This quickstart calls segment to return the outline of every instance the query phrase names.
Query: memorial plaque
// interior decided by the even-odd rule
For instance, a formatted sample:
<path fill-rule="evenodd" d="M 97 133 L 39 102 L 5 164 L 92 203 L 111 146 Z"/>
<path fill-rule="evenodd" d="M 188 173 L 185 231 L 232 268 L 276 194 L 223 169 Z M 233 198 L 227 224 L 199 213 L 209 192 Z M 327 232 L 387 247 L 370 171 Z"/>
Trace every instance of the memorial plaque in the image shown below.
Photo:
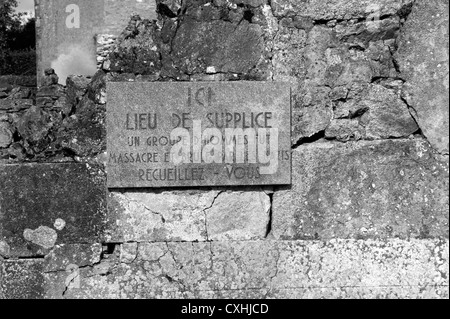
<path fill-rule="evenodd" d="M 288 84 L 272 82 L 179 82 L 175 83 L 110 82 L 107 86 L 107 114 L 108 188 L 170 187 L 226 186 L 241 185 L 285 185 L 291 183 L 291 119 L 290 88 Z"/>

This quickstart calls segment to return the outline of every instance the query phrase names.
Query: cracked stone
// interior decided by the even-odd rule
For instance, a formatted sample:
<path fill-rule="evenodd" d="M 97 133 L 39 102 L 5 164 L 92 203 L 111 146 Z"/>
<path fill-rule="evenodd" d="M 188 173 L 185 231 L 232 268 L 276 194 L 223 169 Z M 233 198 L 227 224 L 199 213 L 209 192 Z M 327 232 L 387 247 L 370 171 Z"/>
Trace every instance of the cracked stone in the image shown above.
<path fill-rule="evenodd" d="M 335 118 L 325 132 L 327 138 L 336 138 L 342 141 L 347 141 L 352 138 L 357 139 L 370 139 L 368 140 L 408 137 L 412 134 L 418 131 L 419 128 L 409 112 L 407 106 L 395 92 L 380 85 L 370 85 L 366 92 L 360 94 L 358 97 L 347 102 L 339 103 L 334 110 Z"/>
<path fill-rule="evenodd" d="M 206 225 L 208 233 L 208 239 L 213 241 L 230 240 L 249 240 L 264 239 L 267 231 L 270 220 L 270 213 L 271 205 L 269 196 L 263 192 L 249 192 L 228 192 L 220 194 L 216 199 L 213 206 L 205 211 L 206 215 Z"/>
<path fill-rule="evenodd" d="M 203 298 L 249 297 L 262 298 L 267 297 L 276 298 L 280 296 L 298 298 L 317 298 L 323 296 L 349 298 L 364 298 L 384 295 L 391 298 L 398 296 L 448 298 L 448 240 L 403 240 L 399 239 L 381 240 L 341 240 L 327 242 L 305 241 L 255 241 L 245 242 L 177 243 L 143 243 L 138 245 L 138 254 L 136 260 L 130 264 L 126 263 L 116 263 L 109 270 L 107 275 L 88 275 L 81 273 L 82 288 L 67 291 L 65 297 L 70 298 Z M 59 283 L 65 279 L 63 274 L 45 274 L 48 296 L 60 296 L 61 287 Z M 433 289 L 421 289 L 429 286 Z"/>
<path fill-rule="evenodd" d="M 273 80 L 287 81 L 292 84 L 293 100 L 293 144 L 323 132 L 330 124 L 334 131 L 338 126 L 347 133 L 338 135 L 350 135 L 354 124 L 343 120 L 339 125 L 331 120 L 335 118 L 333 111 L 337 104 L 349 98 L 364 101 L 363 91 L 358 87 L 367 86 L 378 79 L 398 79 L 398 73 L 393 55 L 396 49 L 395 45 L 401 25 L 402 12 L 408 9 L 411 1 L 380 1 L 380 12 L 386 12 L 373 31 L 369 24 L 362 19 L 371 13 L 361 9 L 361 3 L 354 1 L 328 1 L 324 3 L 316 1 L 302 3 L 281 0 L 272 2 L 275 14 L 281 21 L 272 45 L 268 44 L 272 51 Z M 405 131 L 409 131 L 414 123 L 413 119 L 408 119 L 408 112 L 404 112 L 404 106 L 392 115 L 400 117 L 393 132 L 378 132 L 388 130 L 385 116 L 374 118 L 367 134 L 369 139 L 373 139 L 382 133 L 405 136 L 403 132 L 399 134 L 398 124 L 406 125 Z M 312 21 L 310 26 L 297 29 L 296 22 L 300 19 Z M 365 103 L 375 103 L 369 94 Z M 381 112 L 382 108 L 380 102 L 377 109 Z M 335 23 L 324 23 L 334 19 Z M 395 105 L 402 105 L 399 100 Z M 323 10 L 327 7 L 331 10 Z"/>
<path fill-rule="evenodd" d="M 214 190 L 204 192 L 196 191 L 163 192 L 159 193 L 149 192 L 125 193 L 111 192 L 108 199 L 109 213 L 108 242 L 151 242 L 184 241 L 231 240 L 247 240 L 257 238 L 264 238 L 268 227 L 270 207 L 270 198 L 265 192 L 252 190 L 237 192 L 222 192 Z"/>
<path fill-rule="evenodd" d="M 79 268 L 88 266 L 92 266 L 100 262 L 101 258 L 102 248 L 101 244 L 69 244 L 65 245 L 57 245 L 45 258 L 44 272 L 48 273 L 49 272 L 65 271 L 69 265 L 77 265 Z"/>
<path fill-rule="evenodd" d="M 120 262 L 127 263 L 131 263 L 136 259 L 138 252 L 138 243 L 125 243 L 121 245 L 120 246 Z"/>
<path fill-rule="evenodd" d="M 199 241 L 206 240 L 206 231 L 203 211 L 210 206 L 219 192 L 217 191 L 202 192 L 198 191 L 185 192 L 139 193 L 122 193 L 114 192 L 110 193 L 108 201 L 108 210 L 110 222 L 109 229 L 110 237 L 109 242 L 127 242 L 134 241 L 138 242 L 149 241 Z"/>

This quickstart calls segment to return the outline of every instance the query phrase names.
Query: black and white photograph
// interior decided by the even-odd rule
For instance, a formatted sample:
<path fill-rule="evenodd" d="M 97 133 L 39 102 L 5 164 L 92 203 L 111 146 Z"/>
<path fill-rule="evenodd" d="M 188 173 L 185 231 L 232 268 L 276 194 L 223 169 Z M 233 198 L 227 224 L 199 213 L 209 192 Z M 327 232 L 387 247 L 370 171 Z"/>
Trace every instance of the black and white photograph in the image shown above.
<path fill-rule="evenodd" d="M 0 300 L 111 300 L 151 300 L 154 312 L 160 305 L 167 317 L 282 317 L 279 301 L 299 311 L 305 300 L 449 299 L 449 0 L 0 0 Z"/>

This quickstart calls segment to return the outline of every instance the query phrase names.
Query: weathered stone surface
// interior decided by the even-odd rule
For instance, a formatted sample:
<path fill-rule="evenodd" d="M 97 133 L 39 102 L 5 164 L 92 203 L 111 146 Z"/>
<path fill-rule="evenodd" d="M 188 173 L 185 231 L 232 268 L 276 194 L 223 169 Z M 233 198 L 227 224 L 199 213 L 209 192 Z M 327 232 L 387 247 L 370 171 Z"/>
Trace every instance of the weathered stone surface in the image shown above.
<path fill-rule="evenodd" d="M 10 254 L 10 248 L 8 244 L 4 241 L 0 241 L 0 257 L 9 258 Z"/>
<path fill-rule="evenodd" d="M 269 222 L 270 202 L 269 196 L 261 190 L 235 191 L 227 191 L 212 190 L 207 191 L 141 192 L 110 192 L 108 208 L 109 217 L 108 242 L 153 242 L 176 241 L 239 240 L 262 239 L 266 234 Z"/>
<path fill-rule="evenodd" d="M 204 210 L 211 206 L 219 191 L 202 192 L 198 191 L 193 192 L 174 192 L 138 193 L 130 192 L 124 193 L 114 192 L 110 193 L 108 203 L 109 224 L 108 237 L 108 242 L 129 242 L 134 241 L 138 242 L 169 241 L 195 241 L 206 240 L 207 236 L 205 226 L 205 215 Z"/>
<path fill-rule="evenodd" d="M 0 100 L 1 145 L 7 145 L 0 151 L 0 161 L 7 163 L 23 162 L 24 158 L 34 162 L 71 162 L 76 158 L 85 157 L 94 158 L 106 149 L 106 133 L 104 121 L 105 111 L 105 97 L 101 84 L 104 88 L 104 74 L 101 73 L 88 84 L 86 78 L 75 76 L 69 78 L 69 84 L 67 89 L 61 85 L 55 84 L 40 87 L 37 91 L 36 105 L 33 105 L 33 99 L 4 99 Z M 55 75 L 53 70 L 48 70 L 48 76 Z"/>
<path fill-rule="evenodd" d="M 37 90 L 36 97 L 49 97 L 53 99 L 57 99 L 59 97 L 63 96 L 65 93 L 65 87 L 61 85 L 56 84 L 52 84 L 54 85 L 44 86 L 41 87 Z"/>
<path fill-rule="evenodd" d="M 308 300 L 313 299 L 404 299 L 448 299 L 449 293 L 445 286 L 431 286 L 425 287 L 413 287 L 409 286 L 399 287 L 359 287 L 355 288 L 345 287 L 333 288 L 335 287 L 320 288 L 310 287 L 306 288 L 282 289 L 266 289 L 234 290 L 212 291 L 203 291 L 198 293 L 192 292 L 173 294 L 167 294 L 176 298 L 190 299 L 194 298 L 219 299 L 258 299 L 262 298 L 273 299 L 282 299 L 295 300 L 304 299 Z"/>
<path fill-rule="evenodd" d="M 12 99 L 10 100 L 17 99 L 27 99 L 31 98 L 31 89 L 27 88 L 20 87 L 16 87 L 10 91 L 8 95 L 8 99 Z"/>
<path fill-rule="evenodd" d="M 81 99 L 87 91 L 88 86 L 91 81 L 91 78 L 82 76 L 69 76 L 66 82 L 67 98 L 65 108 L 63 111 L 65 115 L 69 115 L 74 107 L 79 103 Z"/>
<path fill-rule="evenodd" d="M 273 25 L 276 29 L 271 32 L 274 33 L 273 55 L 272 62 L 274 69 L 273 79 L 277 81 L 284 81 L 296 84 L 299 78 L 305 77 L 307 67 L 304 55 L 305 53 L 305 48 L 308 42 L 308 34 L 305 30 L 293 28 L 279 27 L 278 24 Z"/>
<path fill-rule="evenodd" d="M 407 106 L 394 91 L 381 85 L 370 85 L 355 99 L 353 99 L 348 102 L 338 103 L 334 110 L 334 119 L 327 128 L 325 133 L 327 138 L 336 138 L 342 141 L 347 141 L 352 138 L 357 139 L 382 139 L 407 137 L 416 132 L 419 128 L 409 112 Z"/>
<path fill-rule="evenodd" d="M 74 114 L 64 119 L 60 125 L 52 131 L 52 136 L 55 142 L 51 144 L 48 150 L 56 153 L 68 150 L 77 156 L 82 157 L 93 157 L 103 152 L 106 148 L 105 110 L 104 106 L 98 105 L 86 95 L 85 95 L 76 107 Z M 63 112 L 71 112 L 63 108 Z"/>
<path fill-rule="evenodd" d="M 2 277 L 3 275 L 1 271 L 0 272 L 0 298 L 1 300 L 5 299 L 5 298 L 3 290 L 2 281 L 3 283 L 3 277 Z M 0 269 L 2 269 L 3 258 L 0 255 Z"/>
<path fill-rule="evenodd" d="M 94 158 L 106 149 L 105 129 L 104 118 L 105 114 L 104 101 L 105 96 L 99 83 L 104 85 L 104 78 L 99 76 L 93 79 L 91 83 L 87 84 L 87 79 L 74 76 L 69 79 L 69 85 L 68 89 L 57 84 L 40 87 L 37 91 L 36 105 L 33 105 L 33 99 L 1 99 L 0 104 L 0 120 L 1 124 L 0 135 L 0 161 L 7 163 L 14 163 L 23 161 L 25 157 L 29 160 L 35 162 L 62 162 L 73 161 L 75 157 Z M 48 70 L 48 75 L 54 75 L 53 70 Z"/>
<path fill-rule="evenodd" d="M 431 0 L 429 1 L 416 1 L 412 11 L 403 29 L 399 42 L 399 48 L 396 56 L 400 67 L 402 77 L 407 81 L 404 90 L 404 97 L 413 110 L 412 113 L 418 122 L 424 134 L 433 146 L 440 152 L 445 154 L 449 154 L 449 22 L 449 2 L 445 0 Z"/>
<path fill-rule="evenodd" d="M 388 129 L 380 127 L 380 122 L 386 122 L 386 118 L 380 119 L 381 114 L 393 112 L 380 103 L 382 97 L 377 97 L 375 93 L 382 93 L 384 97 L 389 96 L 389 102 L 395 98 L 392 93 L 371 91 L 383 84 L 370 85 L 384 80 L 393 82 L 398 75 L 392 54 L 396 50 L 395 41 L 402 22 L 398 15 L 382 21 L 377 29 L 371 30 L 367 23 L 348 20 L 327 25 L 322 23 L 299 29 L 295 26 L 296 18 L 283 18 L 275 35 L 273 47 L 273 79 L 291 82 L 293 89 L 293 134 L 292 139 L 294 144 L 303 139 L 308 138 L 326 130 L 329 125 L 338 125 L 347 130 L 347 121 L 332 123 L 332 118 L 340 118 L 333 113 L 343 103 L 363 103 L 372 105 L 379 115 L 372 120 L 372 126 L 367 137 L 363 134 L 362 138 L 372 139 L 371 135 L 382 135 Z M 398 135 L 399 131 L 408 131 L 414 123 L 399 97 L 397 97 L 396 106 L 401 106 L 400 110 L 395 107 L 395 116 L 401 116 L 392 132 Z M 353 129 L 350 124 L 348 129 Z"/>
<path fill-rule="evenodd" d="M 206 72 L 208 67 L 214 68 L 215 73 L 229 73 L 246 74 L 258 64 L 263 52 L 263 48 L 262 31 L 259 25 L 251 24 L 245 20 L 236 27 L 234 24 L 220 20 L 208 22 L 197 21 L 189 17 L 181 24 L 173 40 L 173 46 L 172 57 L 175 63 L 181 66 L 180 70 L 187 74 L 200 73 Z M 191 34 L 197 34 L 193 38 Z M 208 43 L 207 47 L 203 43 Z"/>
<path fill-rule="evenodd" d="M 449 184 L 448 180 L 449 172 L 448 159 L 443 162 L 436 160 L 433 151 L 428 143 L 420 138 L 410 140 L 391 140 L 387 141 L 350 143 L 342 145 L 338 143 L 317 143 L 301 146 L 293 152 L 293 184 L 291 189 L 286 189 L 275 192 L 273 202 L 272 232 L 276 239 L 316 239 L 347 238 L 384 238 L 397 237 L 404 238 L 443 237 L 448 238 L 449 234 Z"/>
<path fill-rule="evenodd" d="M 59 78 L 54 69 L 52 68 L 46 68 L 43 73 L 44 78 L 43 78 L 42 86 L 48 86 L 57 85 L 58 83 Z"/>
<path fill-rule="evenodd" d="M 92 266 L 100 262 L 102 251 L 102 244 L 70 244 L 68 245 L 58 245 L 45 257 L 45 261 L 43 269 L 43 272 L 49 273 L 47 272 L 65 271 L 72 265 L 79 267 L 77 268 Z"/>
<path fill-rule="evenodd" d="M 40 299 L 44 298 L 46 291 L 43 269 L 43 260 L 4 260 L 2 263 L 0 260 L 0 291 L 2 291 L 5 299 Z"/>
<path fill-rule="evenodd" d="M 36 75 L 31 75 L 27 76 L 21 75 L 0 75 L 0 91 L 2 91 L 2 88 L 7 88 L 11 86 L 18 86 L 34 88 L 36 87 Z"/>
<path fill-rule="evenodd" d="M 264 43 L 267 17 L 263 14 L 263 3 L 259 2 L 237 4 L 221 1 L 207 2 L 180 2 L 166 1 L 158 4 L 159 22 L 143 20 L 138 16 L 133 17 L 125 31 L 118 37 L 115 48 L 109 58 L 103 61 L 103 67 L 109 71 L 151 76 L 153 81 L 160 79 L 165 80 L 192 80 L 196 81 L 216 79 L 243 80 L 267 80 L 271 78 L 269 70 L 270 58 L 269 50 L 265 50 Z M 208 46 L 203 45 L 208 42 Z"/>
<path fill-rule="evenodd" d="M 109 69 L 114 72 L 141 74 L 146 74 L 157 73 L 161 68 L 161 62 L 160 49 L 156 22 L 147 20 L 143 21 L 137 16 L 131 19 L 128 26 L 118 39 L 118 43 L 110 56 L 110 65 Z"/>
<path fill-rule="evenodd" d="M 120 245 L 120 262 L 125 263 L 131 263 L 135 261 L 137 257 L 139 244 L 137 243 L 125 243 Z"/>
<path fill-rule="evenodd" d="M 28 99 L 17 100 L 1 99 L 0 102 L 0 112 L 12 113 L 13 112 L 18 112 L 29 109 L 33 104 L 33 101 Z"/>
<path fill-rule="evenodd" d="M 387 241 L 365 240 L 334 240 L 328 243 L 306 241 L 282 242 L 270 241 L 194 243 L 166 243 L 140 244 L 134 262 L 121 262 L 119 257 L 106 275 L 95 274 L 91 271 L 80 273 L 80 289 L 68 289 L 63 296 L 67 298 L 265 298 L 278 298 L 289 297 L 287 292 L 292 291 L 290 298 L 374 298 L 378 297 L 393 298 L 448 298 L 448 240 L 404 240 L 395 239 Z M 47 297 L 61 298 L 64 290 L 65 272 L 46 273 Z"/>
<path fill-rule="evenodd" d="M 297 13 L 302 16 L 309 17 L 315 20 L 350 19 L 365 17 L 379 9 L 379 17 L 389 15 L 395 14 L 405 6 L 412 3 L 415 0 L 329 0 L 312 0 L 308 1 L 286 0 L 272 0 L 272 6 L 276 16 L 286 16 L 293 15 Z"/>
<path fill-rule="evenodd" d="M 48 135 L 49 131 L 54 124 L 50 114 L 37 106 L 33 105 L 19 120 L 17 124 L 17 129 L 20 134 L 25 141 L 25 147 L 29 146 L 34 152 L 39 152 L 45 149 L 49 143 L 49 139 Z"/>
<path fill-rule="evenodd" d="M 270 221 L 270 213 L 271 205 L 269 196 L 265 192 L 249 191 L 247 192 L 224 192 L 218 195 L 211 207 L 205 210 L 206 221 L 207 239 L 212 241 L 233 240 L 250 240 L 263 239 L 267 233 Z"/>
<path fill-rule="evenodd" d="M 10 146 L 13 141 L 13 137 L 11 125 L 8 122 L 4 121 L 0 118 L 0 148 L 6 148 Z"/>
<path fill-rule="evenodd" d="M 23 235 L 24 239 L 32 243 L 42 247 L 45 249 L 52 249 L 57 241 L 57 232 L 53 229 L 46 226 L 41 226 L 35 230 L 25 229 Z"/>
<path fill-rule="evenodd" d="M 24 164 L 20 165 L 8 165 L 0 166 L 0 240 L 5 241 L 10 247 L 10 256 L 24 257 L 46 254 L 53 244 L 94 243 L 102 241 L 106 211 L 106 187 L 104 174 L 99 168 L 84 164 Z M 60 231 L 52 229 L 56 219 L 63 219 L 67 225 Z M 58 236 L 55 242 L 54 235 Z"/>

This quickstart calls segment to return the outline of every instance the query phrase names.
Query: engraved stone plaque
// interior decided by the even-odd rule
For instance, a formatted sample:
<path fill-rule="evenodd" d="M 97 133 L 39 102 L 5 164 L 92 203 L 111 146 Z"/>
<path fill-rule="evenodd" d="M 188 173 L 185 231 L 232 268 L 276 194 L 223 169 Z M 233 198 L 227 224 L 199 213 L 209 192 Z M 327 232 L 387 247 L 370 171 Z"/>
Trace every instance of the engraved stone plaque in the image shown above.
<path fill-rule="evenodd" d="M 291 183 L 291 119 L 290 88 L 288 84 L 273 82 L 130 82 L 109 82 L 107 86 L 107 144 L 108 158 L 107 169 L 108 188 L 227 186 L 240 185 L 286 185 Z"/>

